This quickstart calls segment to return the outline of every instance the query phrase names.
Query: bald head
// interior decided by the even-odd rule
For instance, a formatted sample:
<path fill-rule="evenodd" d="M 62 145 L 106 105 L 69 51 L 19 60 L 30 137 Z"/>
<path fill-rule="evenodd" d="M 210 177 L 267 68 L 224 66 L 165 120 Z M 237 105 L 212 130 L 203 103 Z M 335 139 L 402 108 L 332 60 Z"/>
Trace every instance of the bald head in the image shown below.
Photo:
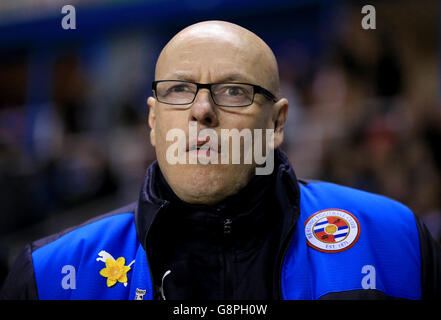
<path fill-rule="evenodd" d="M 261 85 L 269 90 L 277 97 L 279 96 L 279 76 L 277 62 L 273 52 L 265 42 L 255 34 L 248 30 L 238 25 L 232 23 L 221 21 L 207 21 L 194 24 L 184 29 L 174 36 L 162 50 L 157 61 L 155 73 L 156 80 L 169 79 L 171 75 L 167 73 L 168 66 L 172 63 L 179 62 L 185 62 L 186 57 L 196 54 L 216 66 L 216 61 L 211 60 L 221 50 L 226 57 L 230 57 L 235 59 L 230 59 L 230 69 L 234 74 L 228 75 L 222 74 L 222 70 L 217 74 L 218 78 L 225 77 L 247 78 L 255 84 Z M 179 77 L 188 76 L 194 77 L 205 70 L 199 70 L 205 65 L 202 60 L 196 66 L 192 60 L 193 66 L 186 66 L 194 71 L 184 70 L 174 70 Z M 216 75 L 212 73 L 211 77 L 215 81 L 225 80 L 223 79 L 215 80 Z M 239 79 L 226 79 L 229 80 L 241 80 Z M 190 75 L 191 71 L 195 74 Z"/>

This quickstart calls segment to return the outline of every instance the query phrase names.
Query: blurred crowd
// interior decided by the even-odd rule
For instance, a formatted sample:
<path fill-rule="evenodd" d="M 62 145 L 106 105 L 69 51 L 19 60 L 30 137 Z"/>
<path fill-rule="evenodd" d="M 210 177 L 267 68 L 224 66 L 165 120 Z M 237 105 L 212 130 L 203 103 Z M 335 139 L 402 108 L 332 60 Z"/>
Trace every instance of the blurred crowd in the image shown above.
<path fill-rule="evenodd" d="M 405 204 L 423 219 L 435 239 L 441 242 L 441 106 L 439 102 L 439 65 L 437 53 L 435 17 L 421 7 L 414 5 L 397 11 L 383 7 L 377 9 L 388 22 L 387 26 L 381 26 L 374 32 L 357 27 L 359 23 L 358 12 L 349 10 L 336 38 L 330 44 L 332 49 L 326 50 L 319 60 L 311 62 L 311 68 L 297 67 L 289 61 L 282 61 L 282 87 L 291 102 L 290 113 L 286 130 L 287 134 L 285 146 L 299 176 L 333 182 L 388 196 Z M 405 11 L 412 12 L 417 18 L 402 24 Z M 295 62 L 300 65 L 309 65 L 306 59 Z"/>
<path fill-rule="evenodd" d="M 385 195 L 404 203 L 423 219 L 435 238 L 441 242 L 441 121 L 435 11 L 410 4 L 398 11 L 393 4 L 377 6 L 377 21 L 389 21 L 378 25 L 376 30 L 363 30 L 360 26 L 360 6 L 344 7 L 335 18 L 335 33 L 324 39 L 322 53 L 313 59 L 296 42 L 275 48 L 280 64 L 281 92 L 290 102 L 283 149 L 287 152 L 298 177 L 333 182 Z M 136 200 L 147 167 L 156 158 L 148 137 L 146 99 L 149 95 L 156 51 L 147 45 L 144 37 L 135 35 L 113 38 L 103 47 L 78 51 L 68 48 L 59 51 L 47 66 L 50 71 L 32 79 L 29 70 L 35 70 L 42 62 L 25 50 L 0 54 L 0 238 L 5 240 L 9 234 L 16 234 L 54 215 L 61 215 L 68 209 L 97 201 L 116 201 L 122 204 Z M 12 244 L 0 243 L 0 256 L 3 266 L 10 264 L 12 254 L 7 250 Z M 29 83 L 45 80 L 50 96 L 40 96 L 46 85 L 36 86 Z M 409 12 L 414 13 L 413 18 L 408 18 Z M 103 212 L 89 212 L 94 215 Z"/>

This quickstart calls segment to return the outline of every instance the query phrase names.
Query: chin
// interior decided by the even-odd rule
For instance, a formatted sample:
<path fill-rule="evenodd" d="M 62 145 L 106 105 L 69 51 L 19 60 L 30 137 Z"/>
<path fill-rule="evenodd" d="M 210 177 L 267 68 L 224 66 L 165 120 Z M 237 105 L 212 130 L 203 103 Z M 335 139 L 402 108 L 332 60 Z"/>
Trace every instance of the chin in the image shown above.
<path fill-rule="evenodd" d="M 251 177 L 247 170 L 244 170 L 243 166 L 238 165 L 233 167 L 230 165 L 187 165 L 180 168 L 167 180 L 174 191 L 182 200 L 189 203 L 206 204 L 216 204 L 229 196 L 236 193 L 246 185 Z"/>

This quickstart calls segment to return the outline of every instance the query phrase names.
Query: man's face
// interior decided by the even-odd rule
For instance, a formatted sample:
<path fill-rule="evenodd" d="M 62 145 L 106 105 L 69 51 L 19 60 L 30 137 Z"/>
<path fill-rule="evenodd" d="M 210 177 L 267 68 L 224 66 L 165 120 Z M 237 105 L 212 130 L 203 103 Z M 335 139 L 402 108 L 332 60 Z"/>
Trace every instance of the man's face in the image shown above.
<path fill-rule="evenodd" d="M 170 164 L 166 157 L 167 149 L 174 141 L 166 141 L 167 133 L 173 129 L 182 129 L 189 140 L 189 123 L 194 120 L 197 125 L 197 132 L 203 129 L 213 129 L 220 138 L 222 129 L 252 129 L 276 129 L 278 116 L 286 117 L 286 99 L 283 108 L 281 103 L 275 105 L 261 94 L 256 94 L 252 106 L 232 108 L 218 106 L 213 102 L 208 90 L 200 89 L 193 103 L 182 107 L 161 103 L 152 97 L 147 101 L 150 107 L 149 122 L 152 129 L 151 136 L 152 143 L 155 147 L 159 166 L 167 181 L 179 198 L 190 203 L 214 204 L 232 194 L 236 193 L 245 186 L 254 174 L 255 163 L 245 164 L 242 158 L 241 164 L 232 164 L 230 151 L 230 160 L 228 164 L 188 164 Z M 233 30 L 215 24 L 194 28 L 177 36 L 166 46 L 158 60 L 156 72 L 156 80 L 183 80 L 201 83 L 242 82 L 259 85 L 270 90 L 274 87 L 274 68 L 266 51 L 262 49 L 262 43 L 244 32 Z M 275 146 L 277 147 L 281 140 L 276 131 Z"/>

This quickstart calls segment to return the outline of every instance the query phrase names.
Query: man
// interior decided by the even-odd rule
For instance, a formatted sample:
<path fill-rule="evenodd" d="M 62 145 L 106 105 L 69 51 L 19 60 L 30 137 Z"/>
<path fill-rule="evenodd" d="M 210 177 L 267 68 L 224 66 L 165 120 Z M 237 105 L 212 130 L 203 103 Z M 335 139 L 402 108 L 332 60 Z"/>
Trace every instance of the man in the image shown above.
<path fill-rule="evenodd" d="M 441 257 L 439 249 L 422 223 L 403 205 L 384 197 L 329 183 L 298 181 L 284 153 L 278 149 L 283 140 L 283 129 L 289 101 L 279 97 L 278 66 L 271 49 L 256 35 L 237 25 L 219 21 L 209 21 L 193 25 L 181 31 L 164 47 L 157 61 L 152 97 L 148 97 L 150 137 L 158 159 L 148 169 L 138 202 L 62 232 L 34 242 L 27 246 L 18 258 L 0 296 L 7 299 L 169 299 L 378 299 L 395 298 L 416 299 L 441 297 Z M 259 161 L 255 151 L 260 148 L 265 151 L 266 162 Z M 266 164 L 270 170 L 264 174 L 256 174 Z M 245 161 L 249 150 L 254 151 L 251 161 Z M 239 147 L 232 142 L 239 135 Z M 234 162 L 238 150 L 243 153 Z"/>

